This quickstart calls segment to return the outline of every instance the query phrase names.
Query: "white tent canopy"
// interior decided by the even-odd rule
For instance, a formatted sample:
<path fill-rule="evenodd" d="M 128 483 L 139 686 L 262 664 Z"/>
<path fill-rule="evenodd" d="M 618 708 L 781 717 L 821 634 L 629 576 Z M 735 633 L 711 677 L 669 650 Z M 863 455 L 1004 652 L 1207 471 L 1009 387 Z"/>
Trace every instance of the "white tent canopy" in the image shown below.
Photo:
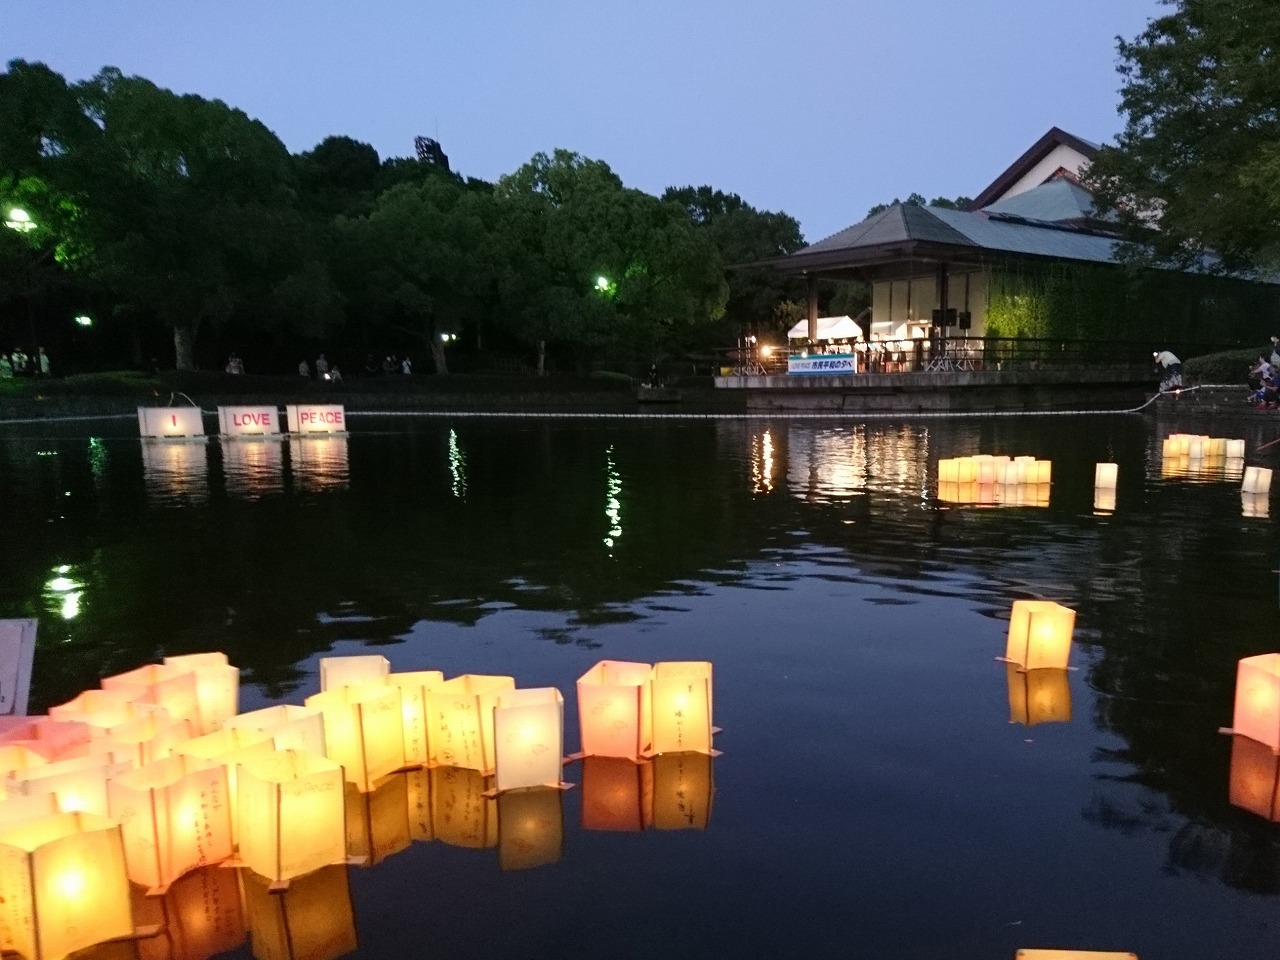
<path fill-rule="evenodd" d="M 817 338 L 821 340 L 856 339 L 862 337 L 862 329 L 850 316 L 843 316 L 819 318 L 817 322 Z M 788 339 L 808 338 L 808 323 L 807 320 L 798 323 L 788 331 Z"/>

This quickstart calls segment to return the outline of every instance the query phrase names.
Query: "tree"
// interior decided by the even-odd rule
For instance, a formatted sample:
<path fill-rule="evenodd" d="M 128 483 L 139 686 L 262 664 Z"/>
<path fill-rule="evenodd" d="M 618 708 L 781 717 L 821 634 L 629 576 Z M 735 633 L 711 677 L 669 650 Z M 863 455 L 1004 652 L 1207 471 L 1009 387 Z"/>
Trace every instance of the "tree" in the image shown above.
<path fill-rule="evenodd" d="M 954 199 L 939 197 L 927 202 L 924 196 L 916 192 L 912 192 L 905 201 L 896 197 L 891 203 L 879 203 L 869 209 L 866 217 L 869 218 L 888 209 L 892 206 L 900 204 L 918 206 L 929 206 L 947 209 L 968 210 L 972 205 L 972 198 L 961 196 Z"/>
<path fill-rule="evenodd" d="M 294 158 L 307 204 L 326 215 L 367 213 L 380 186 L 381 163 L 377 150 L 370 145 L 345 136 L 330 136 L 321 141 L 315 148 Z"/>
<path fill-rule="evenodd" d="M 1085 177 L 1102 211 L 1111 211 L 1140 243 L 1129 248 L 1130 258 L 1153 264 L 1237 269 L 1280 264 L 1280 5 L 1249 0 L 1163 0 L 1172 12 L 1155 19 L 1133 41 L 1119 40 L 1121 104 L 1126 123 L 1114 146 L 1104 146 Z"/>

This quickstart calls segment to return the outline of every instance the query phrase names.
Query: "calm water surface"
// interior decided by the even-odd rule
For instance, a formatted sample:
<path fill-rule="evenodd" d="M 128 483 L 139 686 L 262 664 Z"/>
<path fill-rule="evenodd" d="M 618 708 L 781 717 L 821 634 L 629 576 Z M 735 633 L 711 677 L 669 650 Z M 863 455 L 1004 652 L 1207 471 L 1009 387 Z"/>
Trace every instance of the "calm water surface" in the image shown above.
<path fill-rule="evenodd" d="M 359 957 L 813 957 L 1010 958 L 1020 946 L 1134 950 L 1144 959 L 1280 956 L 1280 828 L 1228 804 L 1231 701 L 1237 657 L 1278 649 L 1276 534 L 1270 519 L 1243 516 L 1238 483 L 1161 478 L 1159 432 L 1145 419 L 1018 418 L 937 423 L 360 418 L 349 440 L 142 447 L 127 422 L 0 431 L 0 615 L 41 617 L 33 710 L 64 701 L 101 678 L 168 654 L 223 649 L 243 668 L 242 709 L 297 701 L 317 689 L 319 656 L 379 651 L 399 670 L 513 674 L 521 686 L 557 685 L 566 695 L 566 750 L 576 749 L 575 679 L 597 660 L 711 659 L 721 758 L 689 775 L 696 796 L 690 829 L 586 830 L 581 809 L 593 784 L 579 763 L 565 773 L 580 786 L 559 797 L 563 835 L 532 849 L 512 841 L 510 810 L 501 845 L 470 850 L 457 837 L 421 842 L 349 874 Z M 1003 646 L 1009 603 L 1025 596 L 1058 600 L 1078 610 L 1068 723 L 1012 724 Z M 1038 455 L 1055 463 L 1050 506 L 994 509 L 937 503 L 936 460 L 976 452 Z M 1120 463 L 1118 509 L 1094 512 L 1093 464 Z M 482 825 L 480 844 L 497 842 L 502 823 Z"/>

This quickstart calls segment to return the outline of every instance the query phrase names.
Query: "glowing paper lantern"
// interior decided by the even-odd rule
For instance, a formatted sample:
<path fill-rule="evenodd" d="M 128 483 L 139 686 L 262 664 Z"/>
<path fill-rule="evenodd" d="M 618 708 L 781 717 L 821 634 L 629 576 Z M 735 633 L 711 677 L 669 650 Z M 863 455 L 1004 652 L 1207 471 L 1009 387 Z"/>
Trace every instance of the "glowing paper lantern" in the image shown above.
<path fill-rule="evenodd" d="M 655 754 L 692 751 L 712 753 L 712 664 L 708 662 L 661 662 L 654 665 L 650 682 L 650 712 L 652 727 L 650 751 Z"/>
<path fill-rule="evenodd" d="M 101 742 L 109 747 L 112 758 L 118 762 L 127 762 L 136 767 L 161 760 L 170 756 L 175 746 L 192 738 L 195 733 L 194 721 L 189 720 L 173 721 L 158 717 L 149 717 L 111 729 Z"/>
<path fill-rule="evenodd" d="M 579 678 L 577 685 L 582 754 L 587 756 L 628 758 L 638 762 L 649 743 L 649 719 L 646 712 L 648 683 L 653 669 L 651 664 L 615 661 L 601 661 Z"/>
<path fill-rule="evenodd" d="M 1095 488 L 1094 499 L 1094 511 L 1100 513 L 1111 513 L 1115 512 L 1117 505 L 1116 489 Z"/>
<path fill-rule="evenodd" d="M 286 405 L 287 428 L 290 434 L 333 433 L 342 433 L 346 431 L 345 414 L 343 405 Z"/>
<path fill-rule="evenodd" d="M 954 484 L 959 482 L 959 462 L 955 459 L 940 459 L 938 465 L 938 475 L 939 483 L 950 483 Z"/>
<path fill-rule="evenodd" d="M 51 707 L 48 714 L 53 720 L 82 722 L 93 728 L 92 735 L 96 737 L 144 718 L 166 716 L 164 709 L 158 705 L 142 701 L 136 688 L 109 690 L 86 690 L 67 703 Z"/>
<path fill-rule="evenodd" d="M 394 686 L 344 686 L 311 696 L 305 700 L 306 707 L 321 711 L 324 720 L 326 755 L 344 768 L 345 778 L 363 790 L 371 790 L 375 781 L 404 766 L 403 730 L 400 689 Z"/>
<path fill-rule="evenodd" d="M 219 431 L 222 435 L 230 437 L 273 435 L 280 432 L 278 409 L 273 406 L 220 406 L 218 407 Z"/>
<path fill-rule="evenodd" d="M 1117 485 L 1118 473 L 1118 465 L 1114 463 L 1097 463 L 1095 469 L 1095 488 L 1106 489 L 1115 489 Z"/>
<path fill-rule="evenodd" d="M 515 689 L 514 678 L 506 676 L 463 675 L 447 680 L 435 688 L 424 691 L 428 714 L 428 741 L 432 764 L 475 769 L 485 773 L 492 771 L 495 765 L 493 711 L 498 693 Z"/>
<path fill-rule="evenodd" d="M 238 837 L 238 765 L 245 760 L 275 753 L 276 747 L 270 736 L 262 731 L 243 729 L 223 729 L 174 746 L 173 757 L 180 759 L 186 771 L 191 772 L 216 768 L 225 771 L 233 841 Z"/>
<path fill-rule="evenodd" d="M 505 871 L 529 869 L 558 862 L 562 855 L 564 835 L 563 822 L 563 795 L 561 790 L 554 788 L 539 788 L 503 793 L 498 798 L 499 840 L 498 844 L 500 868 Z"/>
<path fill-rule="evenodd" d="M 1232 741 L 1229 780 L 1229 803 L 1273 822 L 1280 822 L 1280 756 L 1267 745 L 1241 735 L 1234 735 Z"/>
<path fill-rule="evenodd" d="M 182 759 L 176 757 L 140 768 L 108 781 L 109 814 L 122 824 L 129 880 L 151 888 L 163 888 L 188 871 L 229 858 L 233 852 L 232 831 L 226 770 L 219 767 L 187 772 Z"/>
<path fill-rule="evenodd" d="M 133 935 L 134 929 L 120 828 L 111 821 L 89 814 L 60 814 L 0 829 L 0 948 L 20 953 L 29 960 L 60 960 L 70 953 L 108 939 Z"/>
<path fill-rule="evenodd" d="M 496 750 L 495 783 L 498 791 L 547 786 L 556 787 L 560 785 L 563 760 L 563 700 L 557 688 L 547 687 L 506 691 L 497 695 L 494 711 L 494 730 Z"/>
<path fill-rule="evenodd" d="M 271 737 L 278 750 L 298 750 L 325 756 L 324 720 L 319 711 L 296 705 L 279 705 L 241 714 L 224 722 L 223 730 L 244 730 L 264 732 Z"/>
<path fill-rule="evenodd" d="M 1242 439 L 1228 439 L 1226 445 L 1225 456 L 1229 459 L 1243 459 L 1245 455 L 1245 441 Z"/>
<path fill-rule="evenodd" d="M 409 821 L 407 781 L 404 774 L 393 774 L 377 783 L 372 791 L 361 791 L 349 782 L 345 786 L 346 853 L 349 860 L 362 860 L 365 865 L 373 866 L 411 846 Z"/>
<path fill-rule="evenodd" d="M 437 838 L 447 844 L 464 848 L 481 849 L 495 847 L 498 841 L 498 820 L 496 800 L 486 789 L 486 780 L 478 770 L 454 767 L 435 767 L 430 770 L 432 825 Z"/>
<path fill-rule="evenodd" d="M 151 924 L 163 927 L 160 935 L 137 940 L 138 960 L 204 960 L 235 949 L 246 939 L 246 928 L 241 903 L 237 871 L 211 866 L 193 871 L 175 882 L 162 897 L 134 897 L 134 919 L 139 925 Z"/>
<path fill-rule="evenodd" d="M 326 758 L 296 751 L 281 751 L 271 756 L 244 760 L 238 768 L 239 852 L 242 863 L 269 881 L 284 881 L 345 860 L 344 780 L 341 766 Z"/>
<path fill-rule="evenodd" d="M 197 725 L 196 734 L 205 732 L 202 725 L 196 678 L 194 673 L 172 666 L 152 664 L 125 673 L 103 678 L 101 684 L 103 690 L 133 692 L 135 701 L 160 706 L 173 720 L 190 720 Z"/>
<path fill-rule="evenodd" d="M 55 796 L 51 793 L 29 796 L 17 795 L 0 800 L 0 828 L 23 823 L 28 821 L 50 816 L 60 813 Z"/>
<path fill-rule="evenodd" d="M 48 760 L 44 755 L 29 747 L 19 744 L 0 744 L 0 778 L 6 777 L 13 772 L 47 764 Z"/>
<path fill-rule="evenodd" d="M 702 753 L 672 753 L 655 757 L 651 762 L 653 766 L 652 824 L 657 830 L 705 829 L 710 819 L 714 789 L 712 756 Z"/>
<path fill-rule="evenodd" d="M 581 824 L 583 829 L 601 831 L 636 832 L 645 829 L 651 822 L 653 791 L 653 767 L 651 762 L 635 763 L 625 758 L 587 756 L 582 759 L 582 774 Z"/>
<path fill-rule="evenodd" d="M 240 670 L 229 663 L 227 656 L 221 653 L 211 652 L 165 657 L 163 663 L 167 666 L 191 672 L 195 675 L 202 731 L 209 732 L 219 729 L 222 723 L 236 715 L 239 707 L 238 700 Z"/>
<path fill-rule="evenodd" d="M 132 764 L 114 762 L 109 755 L 91 755 L 54 762 L 10 773 L 9 785 L 11 792 L 26 796 L 55 795 L 60 812 L 83 812 L 105 817 L 108 813 L 107 781 L 132 769 Z"/>
<path fill-rule="evenodd" d="M 1246 493 L 1261 494 L 1269 494 L 1272 474 L 1271 469 L 1253 466 L 1245 467 L 1242 490 Z"/>
<path fill-rule="evenodd" d="M 253 955 L 258 960 L 334 960 L 355 951 L 358 946 L 353 905 L 350 892 L 347 866 L 330 866 L 293 880 L 287 890 L 275 891 L 260 878 L 247 874 L 243 879 L 245 916 Z"/>
<path fill-rule="evenodd" d="M 1027 670 L 1047 667 L 1064 669 L 1068 666 L 1076 611 L 1050 601 L 1019 600 L 1014 602 L 1011 614 L 1005 658 Z"/>
<path fill-rule="evenodd" d="M 1280 752 L 1280 654 L 1264 654 L 1241 659 L 1238 663 L 1233 721 L 1234 732 L 1269 746 L 1272 750 Z"/>
<path fill-rule="evenodd" d="M 404 748 L 404 760 L 407 765 L 426 764 L 431 760 L 427 732 L 427 709 L 426 692 L 439 686 L 445 681 L 440 671 L 420 671 L 389 674 L 386 678 L 387 683 L 398 687 L 401 691 L 402 729 Z"/>
<path fill-rule="evenodd" d="M 355 656 L 323 658 L 319 662 L 321 689 L 322 692 L 345 686 L 359 686 L 384 683 L 390 671 L 389 661 L 384 657 L 379 655 Z"/>
<path fill-rule="evenodd" d="M 1007 675 L 1010 711 L 1010 721 L 1028 726 L 1051 722 L 1071 722 L 1071 699 L 1067 671 L 1062 669 L 1046 668 L 1024 670 L 1010 662 L 1007 666 Z"/>
<path fill-rule="evenodd" d="M 38 752 L 47 759 L 56 760 L 76 748 L 89 742 L 93 731 L 87 724 L 71 721 L 61 721 L 46 717 L 21 718 L 21 722 L 10 725 L 0 735 L 0 743 L 25 746 Z"/>

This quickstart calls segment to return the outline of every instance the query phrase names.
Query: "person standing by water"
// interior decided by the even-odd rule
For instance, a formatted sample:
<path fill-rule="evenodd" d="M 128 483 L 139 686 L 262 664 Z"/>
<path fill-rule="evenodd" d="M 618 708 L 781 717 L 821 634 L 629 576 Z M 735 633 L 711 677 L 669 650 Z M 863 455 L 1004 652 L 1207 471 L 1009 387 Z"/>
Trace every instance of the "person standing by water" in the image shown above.
<path fill-rule="evenodd" d="M 1160 392 L 1168 392 L 1182 387 L 1181 371 L 1182 367 L 1180 359 L 1169 350 L 1153 352 L 1153 359 L 1161 372 Z"/>
<path fill-rule="evenodd" d="M 316 360 L 315 367 L 317 379 L 323 380 L 329 372 L 330 366 L 325 356 L 322 352 Z"/>
<path fill-rule="evenodd" d="M 39 376 L 48 377 L 51 375 L 51 361 L 44 347 L 39 346 L 35 360 L 35 371 Z"/>
<path fill-rule="evenodd" d="M 298 368 L 298 372 L 301 377 L 309 379 L 310 377 L 310 366 L 305 358 L 300 361 Z"/>

